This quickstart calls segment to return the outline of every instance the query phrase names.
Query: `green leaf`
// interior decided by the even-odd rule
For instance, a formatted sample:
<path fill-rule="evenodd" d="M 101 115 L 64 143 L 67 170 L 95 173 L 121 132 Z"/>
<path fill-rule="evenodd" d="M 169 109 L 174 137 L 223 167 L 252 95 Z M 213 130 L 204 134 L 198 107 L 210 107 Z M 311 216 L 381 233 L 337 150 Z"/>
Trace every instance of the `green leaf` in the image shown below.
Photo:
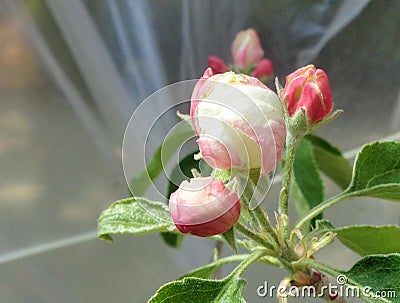
<path fill-rule="evenodd" d="M 228 257 L 222 258 L 204 266 L 190 272 L 179 278 L 180 279 L 182 279 L 186 277 L 194 277 L 206 279 L 211 277 L 215 272 L 218 268 L 226 264 L 240 262 L 246 259 L 249 255 L 245 254 L 241 254 L 243 255 L 233 255 Z"/>
<path fill-rule="evenodd" d="M 307 135 L 305 139 L 312 143 L 313 147 L 314 154 L 317 165 L 320 170 L 340 187 L 345 190 L 349 185 L 351 181 L 352 172 L 352 168 L 348 160 L 344 158 L 340 150 L 333 146 L 325 140 L 317 136 L 313 135 Z"/>
<path fill-rule="evenodd" d="M 305 234 L 304 238 L 304 242 L 308 242 L 312 239 L 316 237 L 318 238 L 319 237 L 327 233 L 328 232 L 333 231 L 336 229 L 335 228 L 331 223 L 331 222 L 325 219 L 320 219 L 315 221 L 315 226 L 309 233 Z"/>
<path fill-rule="evenodd" d="M 346 192 L 350 193 L 354 196 L 368 196 L 396 201 L 400 201 L 400 143 L 392 142 L 375 142 L 364 146 L 357 156 L 351 184 L 349 188 Z"/>
<path fill-rule="evenodd" d="M 223 239 L 224 238 L 226 242 L 236 254 L 237 252 L 237 247 L 236 240 L 234 232 L 234 228 L 233 227 L 226 232 L 222 234 Z"/>
<path fill-rule="evenodd" d="M 264 249 L 254 251 L 251 255 L 247 255 L 243 257 L 243 261 L 233 270 L 229 276 L 222 280 L 209 280 L 193 277 L 186 277 L 182 279 L 168 283 L 160 288 L 157 292 L 148 302 L 151 303 L 185 303 L 189 302 L 194 303 L 245 303 L 245 301 L 242 297 L 242 291 L 247 282 L 240 278 L 240 276 L 250 265 L 259 260 L 266 255 L 268 251 Z"/>
<path fill-rule="evenodd" d="M 160 235 L 164 242 L 169 246 L 175 248 L 180 248 L 181 245 L 184 238 L 184 235 L 179 233 L 167 232 L 161 232 Z"/>
<path fill-rule="evenodd" d="M 305 213 L 306 213 L 310 210 L 310 206 L 307 200 L 305 199 L 303 194 L 300 188 L 294 178 L 293 177 L 291 184 L 290 190 L 296 207 L 297 212 L 299 217 L 303 217 Z M 321 215 L 317 218 L 321 218 L 322 216 Z"/>
<path fill-rule="evenodd" d="M 139 175 L 135 176 L 131 179 L 131 184 L 130 188 L 133 196 L 142 196 L 146 191 L 151 184 L 158 176 L 163 170 L 163 164 L 167 164 L 174 154 L 183 144 L 186 140 L 193 136 L 193 129 L 189 123 L 180 123 L 173 130 L 157 149 L 152 158 L 150 162 L 146 167 Z"/>
<path fill-rule="evenodd" d="M 327 220 L 316 220 L 316 228 L 306 237 L 309 238 L 315 237 L 330 231 L 336 233 L 338 239 L 346 246 L 352 250 L 363 256 L 375 254 L 381 254 L 400 253 L 400 227 L 396 225 L 385 225 L 381 226 L 365 225 L 358 225 L 336 228 Z"/>
<path fill-rule="evenodd" d="M 359 226 L 351 226 L 340 228 L 333 230 L 337 235 L 338 239 L 345 245 L 352 250 L 363 256 L 374 254 L 379 254 L 400 253 L 400 227 L 393 225 L 381 226 L 361 225 Z"/>
<path fill-rule="evenodd" d="M 357 156 L 353 171 L 352 181 L 349 187 L 343 192 L 335 196 L 316 206 L 297 222 L 293 228 L 294 230 L 302 228 L 308 222 L 319 214 L 324 210 L 346 199 L 358 196 L 367 196 L 385 199 L 400 202 L 400 143 L 394 142 L 375 142 L 364 146 Z"/>
<path fill-rule="evenodd" d="M 251 226 L 251 217 L 248 209 L 242 204 L 241 206 L 241 210 L 239 220 L 240 223 L 245 226 Z"/>
<path fill-rule="evenodd" d="M 371 287 L 373 292 L 391 291 L 395 291 L 395 298 L 379 298 L 377 297 L 373 298 L 363 297 L 368 302 L 387 302 L 400 303 L 400 254 L 389 254 L 387 255 L 373 255 L 365 257 L 359 261 L 348 271 L 344 273 L 348 279 L 348 284 L 360 287 Z"/>
<path fill-rule="evenodd" d="M 151 303 L 188 303 L 186 302 L 195 303 L 243 303 L 247 302 L 242 298 L 242 292 L 246 284 L 245 280 L 238 278 L 234 278 L 228 277 L 222 280 L 208 280 L 192 277 L 188 277 L 180 280 L 174 281 L 164 285 L 157 292 L 148 302 Z"/>
<path fill-rule="evenodd" d="M 296 152 L 293 170 L 293 174 L 294 176 L 292 184 L 294 198 L 300 218 L 303 216 L 312 208 L 321 203 L 324 199 L 324 187 L 315 163 L 313 147 L 311 143 L 305 140 L 303 140 L 298 148 Z M 320 214 L 316 219 L 323 217 Z"/>
<path fill-rule="evenodd" d="M 361 196 L 368 196 L 400 202 L 400 143 L 396 142 L 375 142 L 364 146 L 358 154 L 355 162 L 351 184 L 345 191 L 337 195 L 318 205 L 311 210 L 294 225 L 293 229 L 299 229 L 305 226 L 308 222 L 319 214 L 324 210 L 346 199 Z"/>
<path fill-rule="evenodd" d="M 325 219 L 321 219 L 316 221 L 316 225 L 315 229 L 316 231 L 320 231 L 324 232 L 334 230 L 335 228 L 330 221 Z"/>
<path fill-rule="evenodd" d="M 104 239 L 110 240 L 111 238 L 108 234 L 122 234 L 143 235 L 155 232 L 164 232 L 172 230 L 174 227 L 168 208 L 164 203 L 151 201 L 147 199 L 139 197 L 133 197 L 120 200 L 112 204 L 109 208 L 102 212 L 98 220 L 98 237 Z"/>

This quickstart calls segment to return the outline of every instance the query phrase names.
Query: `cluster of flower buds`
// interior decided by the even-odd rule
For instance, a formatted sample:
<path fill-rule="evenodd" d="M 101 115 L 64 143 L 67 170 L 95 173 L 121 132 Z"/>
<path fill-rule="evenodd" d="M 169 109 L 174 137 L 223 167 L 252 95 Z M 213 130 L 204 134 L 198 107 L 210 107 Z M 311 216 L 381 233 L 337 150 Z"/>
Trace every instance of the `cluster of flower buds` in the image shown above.
<path fill-rule="evenodd" d="M 233 64 L 232 69 L 238 72 L 249 74 L 263 82 L 266 82 L 272 78 L 274 74 L 274 69 L 271 60 L 264 58 L 264 51 L 261 45 L 259 37 L 257 33 L 254 29 L 247 29 L 247 30 L 239 32 L 233 42 L 231 48 L 231 53 Z M 212 69 L 214 74 L 224 73 L 229 70 L 224 61 L 218 57 L 213 55 L 208 57 L 208 66 Z"/>
<path fill-rule="evenodd" d="M 215 170 L 230 170 L 231 176 L 240 175 L 253 169 L 259 171 L 261 175 L 267 174 L 276 167 L 282 156 L 291 122 L 296 120 L 301 115 L 307 125 L 307 129 L 324 119 L 331 111 L 333 106 L 329 82 L 325 72 L 310 65 L 299 69 L 287 76 L 284 89 L 280 92 L 281 98 L 258 79 L 264 74 L 260 70 L 271 66 L 262 59 L 264 53 L 260 45 L 257 34 L 252 29 L 239 33 L 232 46 L 232 55 L 236 67 L 240 69 L 255 67 L 252 73 L 260 76 L 258 78 L 227 71 L 225 63 L 214 55 L 209 58 L 210 65 L 196 85 L 191 98 L 190 116 L 202 158 Z M 174 223 L 179 231 L 205 237 L 227 232 L 239 219 L 241 204 L 239 195 L 233 190 L 229 189 L 221 180 L 216 180 L 211 177 L 200 177 L 183 182 L 177 191 L 171 194 L 169 206 Z"/>
<path fill-rule="evenodd" d="M 262 174 L 266 174 L 275 168 L 282 155 L 285 143 L 286 129 L 283 117 L 283 108 L 278 96 L 256 78 L 232 72 L 214 75 L 212 69 L 208 68 L 195 87 L 192 95 L 190 114 L 201 155 L 208 164 L 215 169 L 224 170 L 230 169 L 232 174 L 247 172 L 251 169 L 258 169 Z M 201 236 L 208 236 L 223 233 L 230 229 L 238 220 L 240 211 L 240 203 L 238 195 L 226 187 L 222 181 L 209 178 L 194 178 L 189 182 L 183 182 L 177 191 L 170 196 L 170 210 L 176 226 L 181 232 Z"/>

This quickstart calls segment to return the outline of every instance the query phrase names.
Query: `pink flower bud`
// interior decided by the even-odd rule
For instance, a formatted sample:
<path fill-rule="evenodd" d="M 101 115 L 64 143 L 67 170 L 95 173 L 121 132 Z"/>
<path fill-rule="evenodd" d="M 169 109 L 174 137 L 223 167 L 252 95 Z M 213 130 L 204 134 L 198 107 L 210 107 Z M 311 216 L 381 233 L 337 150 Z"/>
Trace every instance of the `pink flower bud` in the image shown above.
<path fill-rule="evenodd" d="M 169 204 L 171 215 L 176 227 L 180 232 L 205 237 L 225 233 L 238 221 L 240 213 L 240 202 L 236 193 L 228 189 L 222 181 L 209 178 L 196 178 L 181 183 L 178 190 L 171 194 Z"/>
<path fill-rule="evenodd" d="M 286 77 L 286 83 L 283 92 L 283 96 L 287 104 L 289 115 L 293 116 L 302 108 L 304 108 L 309 123 L 313 124 L 327 116 L 331 112 L 333 105 L 330 86 L 328 78 L 325 72 L 320 69 L 316 69 L 314 65 L 309 65 L 299 69 L 292 73 Z"/>
<path fill-rule="evenodd" d="M 216 56 L 209 56 L 208 59 L 208 68 L 209 66 L 212 70 L 214 74 L 218 74 L 223 73 L 228 71 L 227 67 L 222 59 Z"/>
<path fill-rule="evenodd" d="M 236 37 L 232 44 L 231 51 L 232 58 L 235 66 L 240 69 L 248 69 L 256 66 L 260 61 L 264 55 L 264 51 L 261 45 L 257 32 L 253 29 L 249 29 L 244 31 L 239 32 Z"/>
<path fill-rule="evenodd" d="M 260 81 L 265 82 L 266 82 L 272 78 L 274 74 L 274 70 L 272 62 L 268 59 L 262 59 L 255 69 L 252 74 L 252 76 L 258 78 Z"/>
<path fill-rule="evenodd" d="M 190 112 L 194 129 L 201 154 L 206 162 L 213 167 L 220 169 L 236 168 L 241 169 L 261 168 L 261 173 L 265 174 L 274 169 L 282 154 L 285 142 L 286 132 L 285 124 L 283 120 L 283 110 L 278 96 L 271 90 L 255 78 L 231 72 L 211 76 L 208 69 L 196 85 L 192 95 Z"/>

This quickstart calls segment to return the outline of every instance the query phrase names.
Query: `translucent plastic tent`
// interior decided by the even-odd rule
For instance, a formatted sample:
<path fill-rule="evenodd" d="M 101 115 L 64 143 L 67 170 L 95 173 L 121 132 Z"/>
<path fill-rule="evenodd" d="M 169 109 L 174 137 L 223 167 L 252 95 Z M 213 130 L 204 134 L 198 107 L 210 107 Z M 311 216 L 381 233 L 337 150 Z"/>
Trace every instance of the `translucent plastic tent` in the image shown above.
<path fill-rule="evenodd" d="M 127 196 L 128 192 L 121 168 L 121 143 L 125 126 L 134 109 L 148 96 L 165 85 L 182 80 L 198 78 L 206 67 L 208 54 L 217 55 L 228 61 L 231 42 L 238 31 L 251 27 L 257 29 L 267 56 L 274 62 L 276 74 L 281 78 L 298 67 L 311 63 L 323 68 L 329 75 L 334 96 L 335 108 L 343 108 L 344 114 L 334 123 L 318 132 L 345 151 L 350 160 L 364 143 L 385 138 L 400 140 L 400 2 L 393 0 L 256 1 L 222 0 L 103 0 L 0 0 L 0 159 L 2 166 L 0 177 L 0 302 L 145 302 L 159 286 L 188 270 L 209 260 L 212 245 L 199 239 L 186 238 L 179 252 L 165 246 L 157 235 L 144 238 L 119 237 L 113 245 L 96 239 L 96 220 L 100 212 L 113 201 Z M 357 200 L 343 205 L 340 213 L 334 208 L 326 214 L 338 227 L 347 223 L 399 224 L 400 210 L 398 205 L 388 202 L 377 206 L 371 198 L 361 203 Z M 251 270 L 246 296 L 250 302 L 265 302 L 255 294 L 256 287 L 266 281 L 279 281 L 280 275 L 273 269 L 262 267 Z M 344 248 L 334 245 L 318 257 L 339 262 L 343 268 L 349 267 L 358 257 Z M 333 192 L 337 189 L 332 185 L 327 190 Z M 271 197 L 277 194 L 272 188 Z"/>

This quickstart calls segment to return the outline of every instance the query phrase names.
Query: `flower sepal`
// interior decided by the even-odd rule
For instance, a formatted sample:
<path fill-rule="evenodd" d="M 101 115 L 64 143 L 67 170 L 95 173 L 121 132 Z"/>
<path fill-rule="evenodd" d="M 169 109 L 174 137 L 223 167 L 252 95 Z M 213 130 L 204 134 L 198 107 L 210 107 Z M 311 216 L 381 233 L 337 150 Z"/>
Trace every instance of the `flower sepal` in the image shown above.
<path fill-rule="evenodd" d="M 301 108 L 293 117 L 286 117 L 286 121 L 288 137 L 291 136 L 298 139 L 303 137 L 307 134 L 309 133 L 312 128 L 312 127 L 308 122 L 305 109 Z"/>
<path fill-rule="evenodd" d="M 287 132 L 292 134 L 292 136 L 301 137 L 313 132 L 336 119 L 343 111 L 342 109 L 337 110 L 328 116 L 314 124 L 309 123 L 306 114 L 305 109 L 301 108 L 293 117 L 287 117 Z"/>
<path fill-rule="evenodd" d="M 342 109 L 338 109 L 328 116 L 321 120 L 315 124 L 311 126 L 309 132 L 312 132 L 329 123 L 335 120 L 339 115 L 343 113 L 343 111 Z"/>

